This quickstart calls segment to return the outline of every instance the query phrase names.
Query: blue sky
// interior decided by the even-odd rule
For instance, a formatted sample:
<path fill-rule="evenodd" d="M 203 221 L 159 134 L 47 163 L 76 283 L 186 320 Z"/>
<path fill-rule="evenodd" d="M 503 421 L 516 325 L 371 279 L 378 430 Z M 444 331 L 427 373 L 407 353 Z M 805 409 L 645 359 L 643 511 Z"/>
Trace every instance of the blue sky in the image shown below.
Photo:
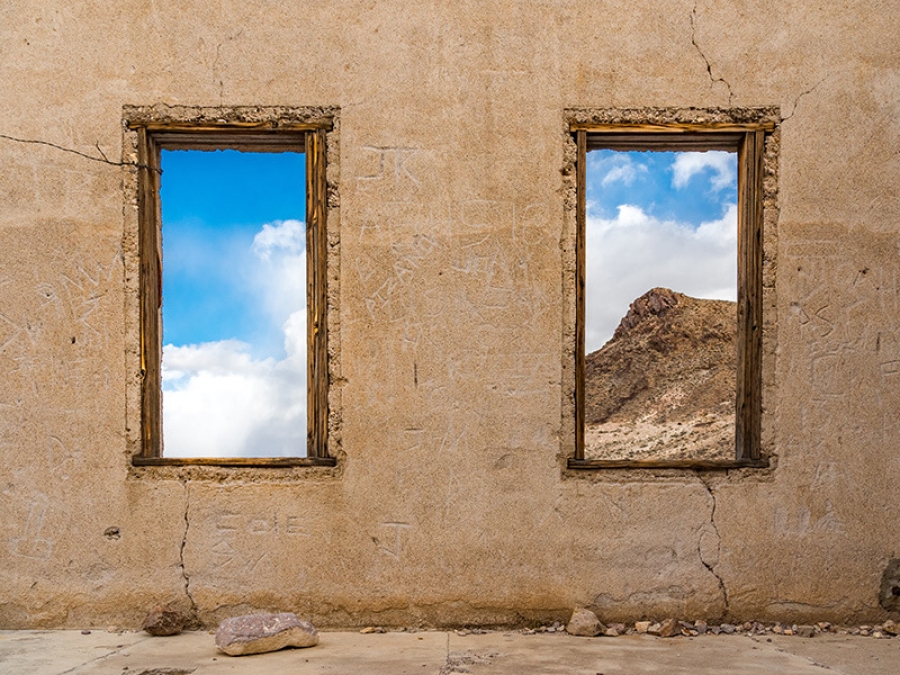
<path fill-rule="evenodd" d="M 587 172 L 586 278 L 586 349 L 588 353 L 600 348 L 610 337 L 632 301 L 653 287 L 662 286 L 694 297 L 736 300 L 737 224 L 737 154 L 724 152 L 629 152 L 598 150 L 588 153 Z"/>
<path fill-rule="evenodd" d="M 244 153 L 236 151 L 163 151 L 161 188 L 163 268 L 163 454 L 173 457 L 304 456 L 306 452 L 305 166 L 303 153 Z"/>
<path fill-rule="evenodd" d="M 231 338 L 243 340 L 254 346 L 254 355 L 284 355 L 280 340 L 273 343 L 272 328 L 248 278 L 248 266 L 238 264 L 251 249 L 254 238 L 264 223 L 305 219 L 305 159 L 301 153 L 249 153 L 230 150 L 210 152 L 162 150 L 161 198 L 163 227 L 163 339 L 164 343 L 183 345 Z"/>
<path fill-rule="evenodd" d="M 644 212 L 661 220 L 671 220 L 697 225 L 701 222 L 717 219 L 723 215 L 726 205 L 737 201 L 736 153 L 718 152 L 710 153 L 660 152 L 625 152 L 610 150 L 599 150 L 588 153 L 588 185 L 587 196 L 590 214 L 597 217 L 615 218 L 619 204 L 640 205 Z M 676 176 L 676 163 L 679 169 Z"/>

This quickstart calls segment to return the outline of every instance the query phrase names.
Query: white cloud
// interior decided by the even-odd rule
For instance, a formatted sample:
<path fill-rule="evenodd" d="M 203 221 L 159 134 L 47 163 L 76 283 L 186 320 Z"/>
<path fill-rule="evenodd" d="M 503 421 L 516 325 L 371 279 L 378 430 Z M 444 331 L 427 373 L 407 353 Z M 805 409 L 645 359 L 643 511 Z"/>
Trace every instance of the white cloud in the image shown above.
<path fill-rule="evenodd" d="M 736 183 L 736 154 L 724 151 L 710 151 L 706 152 L 678 152 L 673 167 L 673 174 L 672 187 L 681 188 L 686 186 L 693 176 L 701 173 L 707 168 L 712 169 L 714 174 L 711 178 L 711 186 L 714 191 L 718 191 Z"/>
<path fill-rule="evenodd" d="M 601 180 L 601 185 L 605 187 L 613 183 L 620 182 L 630 187 L 639 174 L 646 174 L 649 168 L 644 164 L 635 161 L 627 154 L 618 153 L 601 161 L 601 165 L 610 165 L 610 167 L 603 176 Z M 600 171 L 607 167 L 602 166 Z"/>
<path fill-rule="evenodd" d="M 261 358 L 252 356 L 253 346 L 237 340 L 229 339 L 192 345 L 165 345 L 163 351 L 163 431 L 165 456 L 174 457 L 231 457 L 304 456 L 306 452 L 306 320 L 305 297 L 305 229 L 302 221 L 288 220 L 264 225 L 255 238 L 242 273 L 271 322 L 273 335 L 262 340 L 277 340 L 283 344 L 286 356 Z"/>
<path fill-rule="evenodd" d="M 264 225 L 255 236 L 251 248 L 256 260 L 250 264 L 251 271 L 249 282 L 255 293 L 256 297 L 273 321 L 273 327 L 280 332 L 285 322 L 296 309 L 305 306 L 306 280 L 305 223 L 295 220 L 286 220 Z"/>
<path fill-rule="evenodd" d="M 611 336 L 632 301 L 653 287 L 662 286 L 695 297 L 735 300 L 737 272 L 737 206 L 731 204 L 721 219 L 703 223 L 698 227 L 673 221 L 661 221 L 645 213 L 639 206 L 620 205 L 615 219 L 588 218 L 586 232 L 586 349 L 588 353 L 600 348 Z"/>
<path fill-rule="evenodd" d="M 625 186 L 631 186 L 638 174 L 646 174 L 648 170 L 647 166 L 643 164 L 635 162 L 627 155 L 618 155 L 613 158 L 615 165 L 606 173 L 601 181 L 601 185 L 606 186 L 615 182 L 622 182 Z"/>
<path fill-rule="evenodd" d="M 305 223 L 291 219 L 263 225 L 262 229 L 255 235 L 251 249 L 257 256 L 264 260 L 269 260 L 272 254 L 285 253 L 297 255 L 305 249 Z"/>

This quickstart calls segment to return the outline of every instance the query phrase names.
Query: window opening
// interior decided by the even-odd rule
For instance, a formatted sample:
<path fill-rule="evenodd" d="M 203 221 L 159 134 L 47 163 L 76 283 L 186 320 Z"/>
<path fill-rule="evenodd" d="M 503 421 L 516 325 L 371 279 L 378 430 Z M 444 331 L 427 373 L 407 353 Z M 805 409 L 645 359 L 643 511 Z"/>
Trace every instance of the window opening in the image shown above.
<path fill-rule="evenodd" d="M 306 455 L 306 334 L 305 157 L 297 152 L 262 153 L 233 150 L 161 150 L 162 278 L 162 379 L 163 457 L 286 457 Z"/>
<path fill-rule="evenodd" d="M 194 126 L 188 124 L 136 125 L 140 163 L 138 186 L 140 270 L 141 452 L 132 459 L 135 465 L 198 464 L 245 466 L 335 465 L 326 448 L 327 393 L 326 234 L 325 128 L 314 125 L 237 124 Z"/>
<path fill-rule="evenodd" d="M 571 468 L 683 467 L 718 468 L 767 465 L 759 450 L 761 375 L 763 170 L 766 124 L 597 124 L 572 124 L 576 149 L 576 218 L 575 457 L 568 462 Z"/>
<path fill-rule="evenodd" d="M 585 428 L 584 455 L 586 459 L 722 460 L 734 458 L 737 336 L 737 152 L 721 151 L 626 151 L 599 149 L 587 154 L 585 242 Z"/>

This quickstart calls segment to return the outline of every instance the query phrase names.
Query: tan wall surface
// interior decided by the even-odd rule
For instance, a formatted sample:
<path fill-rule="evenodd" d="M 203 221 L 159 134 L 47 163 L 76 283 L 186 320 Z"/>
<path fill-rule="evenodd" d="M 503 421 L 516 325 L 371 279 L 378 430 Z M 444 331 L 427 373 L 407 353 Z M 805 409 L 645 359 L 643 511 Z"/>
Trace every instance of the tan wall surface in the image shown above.
<path fill-rule="evenodd" d="M 20 1 L 0 7 L 0 617 L 0 627 L 135 626 L 158 601 L 196 610 L 204 623 L 249 609 L 298 611 L 323 625 L 510 623 L 562 617 L 576 604 L 597 608 L 608 619 L 674 614 L 691 618 L 871 620 L 885 616 L 877 597 L 883 567 L 899 555 L 900 311 L 900 15 L 890 3 L 620 1 L 213 3 Z M 564 460 L 573 453 L 570 357 L 573 303 L 566 258 L 572 242 L 565 196 L 566 108 L 770 106 L 771 105 L 781 109 L 777 224 L 767 224 L 763 436 L 772 469 L 723 472 L 663 471 L 568 472 Z M 137 325 L 134 172 L 122 116 L 124 106 L 333 106 L 340 108 L 332 173 L 341 200 L 330 216 L 333 251 L 331 442 L 340 462 L 336 469 L 131 468 L 137 435 L 134 393 Z"/>

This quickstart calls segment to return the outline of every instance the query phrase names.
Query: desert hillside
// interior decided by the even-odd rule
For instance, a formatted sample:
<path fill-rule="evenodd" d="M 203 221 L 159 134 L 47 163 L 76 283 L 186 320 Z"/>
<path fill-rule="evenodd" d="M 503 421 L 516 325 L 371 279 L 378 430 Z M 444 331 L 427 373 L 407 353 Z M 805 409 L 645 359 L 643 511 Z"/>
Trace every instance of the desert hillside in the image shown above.
<path fill-rule="evenodd" d="M 592 459 L 673 459 L 690 458 L 707 459 L 732 457 L 734 450 L 734 412 L 736 377 L 736 302 L 696 299 L 665 288 L 654 288 L 634 301 L 609 342 L 585 358 L 585 457 Z"/>

